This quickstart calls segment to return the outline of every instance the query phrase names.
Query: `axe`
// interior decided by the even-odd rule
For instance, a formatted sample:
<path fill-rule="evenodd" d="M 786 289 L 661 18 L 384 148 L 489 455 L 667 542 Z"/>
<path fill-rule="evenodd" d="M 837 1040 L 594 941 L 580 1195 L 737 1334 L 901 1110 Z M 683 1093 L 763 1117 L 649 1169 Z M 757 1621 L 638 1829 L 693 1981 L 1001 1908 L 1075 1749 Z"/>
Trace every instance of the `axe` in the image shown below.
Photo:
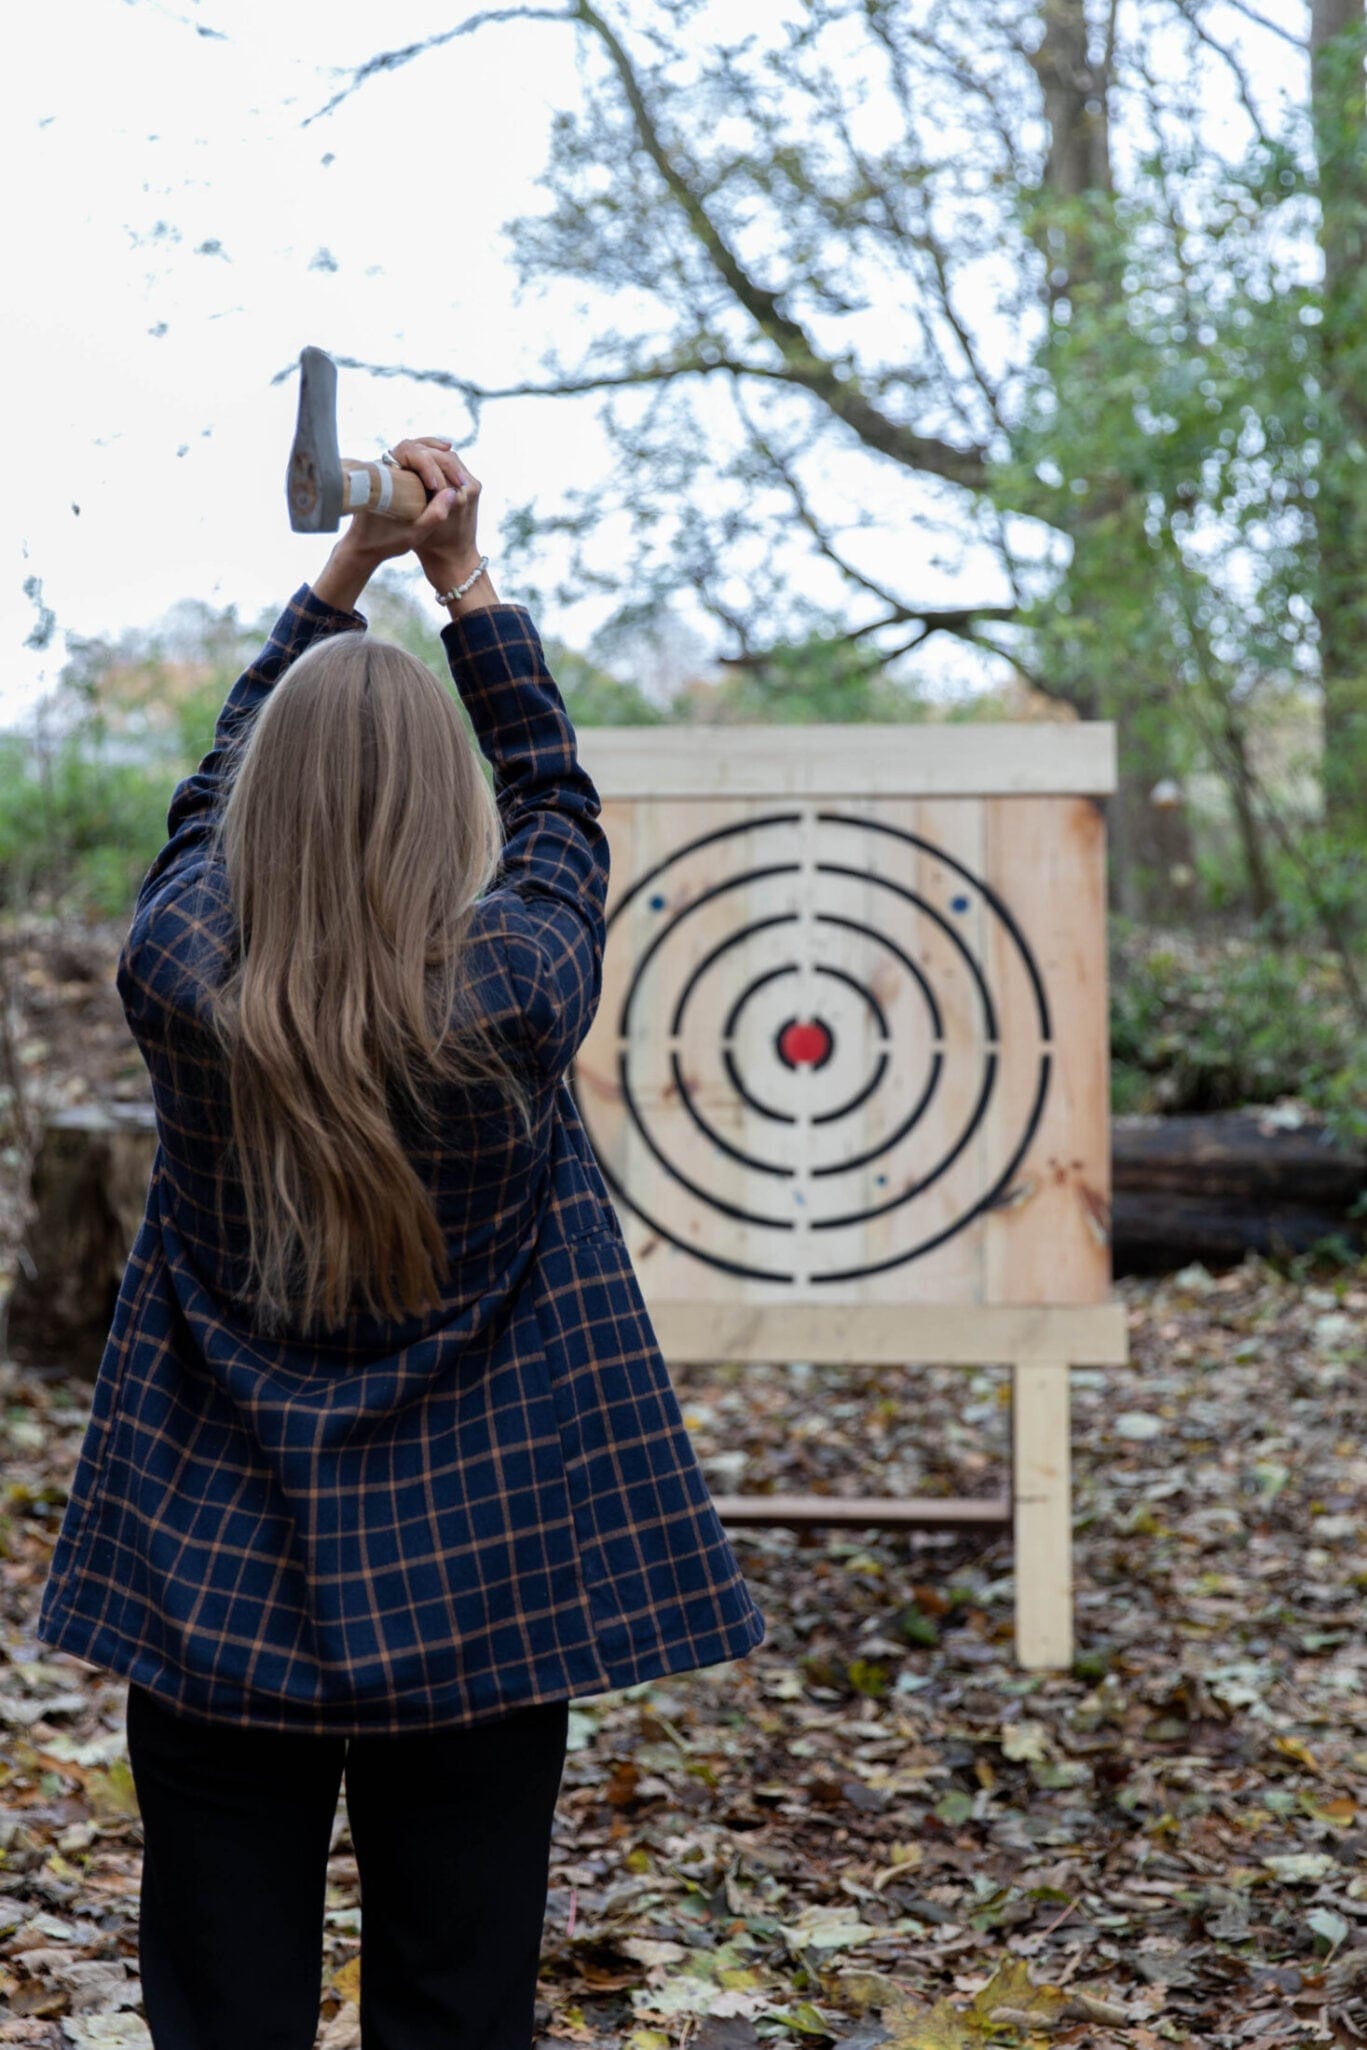
<path fill-rule="evenodd" d="M 301 351 L 298 417 L 287 470 L 287 497 L 291 529 L 305 533 L 337 531 L 341 517 L 365 510 L 405 522 L 415 521 L 428 503 L 428 494 L 416 473 L 379 462 L 354 461 L 340 458 L 336 422 L 337 367 L 324 350 L 309 346 Z"/>

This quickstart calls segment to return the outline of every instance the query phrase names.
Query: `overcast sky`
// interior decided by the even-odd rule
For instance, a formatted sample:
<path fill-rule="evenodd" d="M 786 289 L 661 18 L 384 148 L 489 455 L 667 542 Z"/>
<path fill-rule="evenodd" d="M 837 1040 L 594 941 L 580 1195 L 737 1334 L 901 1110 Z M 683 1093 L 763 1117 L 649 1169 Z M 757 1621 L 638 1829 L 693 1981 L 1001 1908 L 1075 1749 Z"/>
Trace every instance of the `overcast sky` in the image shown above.
<path fill-rule="evenodd" d="M 440 0 L 164 0 L 63 0 L 20 10 L 10 28 L 12 111 L 0 149 L 8 202 L 10 305 L 0 638 L 0 725 L 19 717 L 61 667 L 64 634 L 94 636 L 152 623 L 176 600 L 194 596 L 253 615 L 315 572 L 329 544 L 289 533 L 282 490 L 296 388 L 271 381 L 308 341 L 357 358 L 454 369 L 499 384 L 537 373 L 548 316 L 533 297 L 519 310 L 500 224 L 544 203 L 536 185 L 553 111 L 578 99 L 573 32 L 540 22 L 499 25 L 375 80 L 324 120 L 309 122 L 352 68 L 374 54 L 448 28 L 470 9 Z M 548 503 L 607 464 L 592 405 L 526 400 L 489 407 L 470 461 L 485 483 L 485 540 L 496 556 L 500 512 L 539 493 Z M 461 431 L 461 408 L 441 393 L 342 372 L 339 411 L 344 454 L 371 456 L 404 431 Z M 22 588 L 37 576 L 58 628 L 45 654 L 23 648 L 36 616 Z M 544 623 L 581 645 L 602 614 L 592 606 L 559 612 Z M 760 31 L 785 0 L 734 0 Z M 1299 0 L 1261 0 L 1268 14 L 1297 20 Z M 894 558 L 902 540 L 891 507 L 884 542 Z"/>
<path fill-rule="evenodd" d="M 551 110 L 576 96 L 571 32 L 524 23 L 497 28 L 376 82 L 321 123 L 300 125 L 335 89 L 333 70 L 451 25 L 451 0 L 325 0 L 64 0 L 22 10 L 11 26 L 11 77 L 27 105 L 8 122 L 3 147 L 12 289 L 7 359 L 7 447 L 0 723 L 14 718 L 61 665 L 63 631 L 91 636 L 151 622 L 175 600 L 197 596 L 253 613 L 313 574 L 329 543 L 289 533 L 282 489 L 296 390 L 270 380 L 309 341 L 358 358 L 457 368 L 490 382 L 534 373 L 544 340 L 517 311 L 499 223 L 537 204 Z M 485 522 L 493 546 L 501 508 L 543 487 L 549 495 L 600 457 L 592 409 L 532 401 L 488 410 L 471 462 L 486 483 Z M 371 457 L 404 430 L 458 431 L 462 410 L 443 396 L 342 373 L 339 407 L 344 453 Z M 37 575 L 60 630 L 46 657 L 22 649 L 35 615 L 22 590 Z"/>

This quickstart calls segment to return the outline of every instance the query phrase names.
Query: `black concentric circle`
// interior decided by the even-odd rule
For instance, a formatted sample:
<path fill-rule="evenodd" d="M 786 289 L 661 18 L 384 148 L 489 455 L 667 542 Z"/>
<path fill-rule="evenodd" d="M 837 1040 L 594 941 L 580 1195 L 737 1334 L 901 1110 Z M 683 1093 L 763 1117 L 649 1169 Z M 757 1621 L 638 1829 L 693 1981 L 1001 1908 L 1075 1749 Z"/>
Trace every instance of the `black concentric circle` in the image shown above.
<path fill-rule="evenodd" d="M 616 1196 L 659 1238 L 714 1269 L 784 1284 L 850 1282 L 924 1256 L 999 1202 L 1013 1181 L 1037 1128 L 1050 1082 L 1052 1031 L 1043 978 L 1018 922 L 998 893 L 945 848 L 882 817 L 796 807 L 746 819 L 689 840 L 630 884 L 608 918 L 607 950 L 617 987 L 615 1080 L 631 1143 L 616 1153 L 606 1132 L 597 1152 Z M 580 1109 L 593 1139 L 602 1091 L 579 1090 Z"/>

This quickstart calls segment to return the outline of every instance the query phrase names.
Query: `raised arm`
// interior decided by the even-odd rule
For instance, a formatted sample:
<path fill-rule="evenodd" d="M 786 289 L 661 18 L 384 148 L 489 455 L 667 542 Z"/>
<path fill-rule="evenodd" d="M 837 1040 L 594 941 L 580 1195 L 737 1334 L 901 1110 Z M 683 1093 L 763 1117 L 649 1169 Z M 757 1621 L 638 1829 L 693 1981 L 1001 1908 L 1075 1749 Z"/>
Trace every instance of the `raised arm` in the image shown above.
<path fill-rule="evenodd" d="M 505 843 L 499 883 L 485 916 L 498 919 L 530 1044 L 546 1072 L 562 1073 L 589 1029 L 599 999 L 608 873 L 608 853 L 596 788 L 578 761 L 574 731 L 532 619 L 523 607 L 499 602 L 475 537 L 480 484 L 452 452 L 435 453 L 446 481 L 458 493 L 446 522 L 417 553 L 425 573 L 452 616 L 442 635 L 451 669 L 483 751 L 493 768 Z M 431 446 L 404 443 L 395 452 L 400 460 L 412 460 L 416 445 L 430 461 Z"/>
<path fill-rule="evenodd" d="M 168 839 L 145 877 L 138 896 L 138 909 L 167 885 L 196 864 L 208 842 L 225 791 L 229 765 L 274 684 L 294 660 L 318 639 L 340 632 L 364 630 L 367 622 L 355 607 L 372 574 L 386 558 L 407 552 L 446 523 L 457 494 L 445 488 L 441 473 L 428 467 L 434 498 L 420 519 L 410 526 L 362 515 L 351 520 L 312 586 L 302 585 L 285 607 L 258 656 L 233 685 L 218 716 L 212 750 L 174 790 L 168 814 Z"/>
<path fill-rule="evenodd" d="M 173 793 L 168 818 L 168 838 L 143 880 L 118 964 L 117 987 L 134 1033 L 159 1031 L 166 1016 L 183 1001 L 193 1004 L 202 981 L 211 979 L 223 952 L 222 934 L 212 932 L 216 887 L 207 853 L 230 777 L 233 756 L 249 734 L 259 710 L 281 675 L 314 641 L 339 632 L 362 630 L 367 622 L 354 608 L 374 568 L 390 556 L 409 551 L 420 536 L 445 521 L 454 498 L 437 474 L 434 498 L 418 521 L 410 525 L 358 515 L 349 524 L 312 587 L 303 585 L 286 606 L 259 655 L 232 687 L 219 715 L 212 749 Z"/>
<path fill-rule="evenodd" d="M 497 890 L 488 910 L 499 919 L 531 1042 L 544 1069 L 563 1072 L 589 1030 L 600 993 L 609 858 L 596 788 L 578 761 L 574 732 L 530 615 L 518 605 L 492 604 L 453 620 L 442 633 L 451 667 L 483 752 L 492 764 L 505 842 Z"/>

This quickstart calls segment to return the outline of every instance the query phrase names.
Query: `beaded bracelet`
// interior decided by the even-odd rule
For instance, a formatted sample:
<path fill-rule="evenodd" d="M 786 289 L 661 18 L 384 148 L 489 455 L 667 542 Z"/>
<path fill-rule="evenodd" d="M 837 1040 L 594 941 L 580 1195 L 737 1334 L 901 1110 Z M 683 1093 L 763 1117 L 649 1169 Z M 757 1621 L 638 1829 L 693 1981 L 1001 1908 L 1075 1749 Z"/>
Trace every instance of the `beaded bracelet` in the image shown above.
<path fill-rule="evenodd" d="M 437 602 L 442 605 L 449 605 L 466 595 L 489 568 L 490 558 L 486 555 L 482 555 L 477 566 L 465 580 L 446 592 L 437 594 Z"/>

